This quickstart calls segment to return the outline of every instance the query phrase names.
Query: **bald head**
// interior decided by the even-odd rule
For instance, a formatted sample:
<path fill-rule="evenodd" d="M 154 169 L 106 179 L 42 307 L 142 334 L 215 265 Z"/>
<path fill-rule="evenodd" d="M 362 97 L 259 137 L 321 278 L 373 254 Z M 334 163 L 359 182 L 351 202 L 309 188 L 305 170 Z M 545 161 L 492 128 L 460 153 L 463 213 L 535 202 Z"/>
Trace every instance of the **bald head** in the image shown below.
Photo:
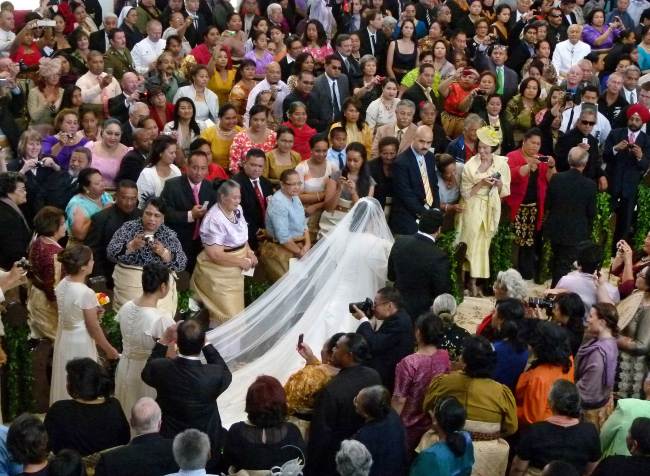
<path fill-rule="evenodd" d="M 568 163 L 570 167 L 575 168 L 581 171 L 586 167 L 588 159 L 588 151 L 578 146 L 574 146 L 576 147 L 571 148 L 568 155 Z"/>
<path fill-rule="evenodd" d="M 140 398 L 133 406 L 131 413 L 131 425 L 136 434 L 139 435 L 150 433 L 155 433 L 159 431 L 161 420 L 161 410 L 156 401 L 149 397 Z"/>
<path fill-rule="evenodd" d="M 281 75 L 281 71 L 280 66 L 278 62 L 272 62 L 267 66 L 266 75 L 266 80 L 271 84 L 276 84 L 280 81 Z"/>
<path fill-rule="evenodd" d="M 414 139 L 412 145 L 413 149 L 419 154 L 424 155 L 430 148 L 432 144 L 433 138 L 433 133 L 431 127 L 424 125 L 417 127 Z"/>

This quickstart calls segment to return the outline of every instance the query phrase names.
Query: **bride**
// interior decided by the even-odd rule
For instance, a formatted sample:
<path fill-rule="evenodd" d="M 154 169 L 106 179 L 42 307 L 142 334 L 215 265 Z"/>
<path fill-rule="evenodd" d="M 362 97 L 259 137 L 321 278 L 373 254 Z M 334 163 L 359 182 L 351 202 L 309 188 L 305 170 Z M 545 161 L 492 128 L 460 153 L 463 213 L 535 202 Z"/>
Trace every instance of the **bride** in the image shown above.
<path fill-rule="evenodd" d="M 393 239 L 380 204 L 373 198 L 362 198 L 336 227 L 303 258 L 292 266 L 288 273 L 241 313 L 207 334 L 206 339 L 217 348 L 233 373 L 232 384 L 217 400 L 224 427 L 245 418 L 245 395 L 250 384 L 260 375 L 271 375 L 284 383 L 292 373 L 303 367 L 304 362 L 295 350 L 300 335 L 304 335 L 304 341 L 313 348 L 319 348 L 335 332 L 354 332 L 359 324 L 349 313 L 349 303 L 361 301 L 368 297 L 372 298 L 377 290 L 385 285 L 388 256 L 393 243 Z"/>

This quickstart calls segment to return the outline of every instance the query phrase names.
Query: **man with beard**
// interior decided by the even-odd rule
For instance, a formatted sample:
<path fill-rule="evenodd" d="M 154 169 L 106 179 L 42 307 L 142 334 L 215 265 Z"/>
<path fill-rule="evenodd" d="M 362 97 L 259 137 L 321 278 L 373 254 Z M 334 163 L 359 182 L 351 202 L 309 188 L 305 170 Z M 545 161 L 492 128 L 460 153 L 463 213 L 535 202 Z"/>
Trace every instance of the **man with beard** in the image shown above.
<path fill-rule="evenodd" d="M 612 197 L 617 218 L 614 236 L 614 244 L 623 239 L 629 239 L 631 235 L 634 210 L 636 206 L 638 184 L 650 165 L 650 139 L 646 133 L 641 130 L 642 126 L 650 120 L 650 111 L 644 105 L 636 104 L 629 107 L 626 112 L 627 118 L 627 127 L 615 129 L 608 136 L 603 153 L 609 185 L 609 190 Z"/>
<path fill-rule="evenodd" d="M 115 197 L 115 205 L 106 208 L 92 216 L 90 229 L 84 243 L 93 250 L 94 266 L 92 275 L 105 277 L 108 287 L 112 289 L 113 283 L 112 276 L 115 264 L 108 260 L 106 252 L 107 247 L 114 233 L 127 221 L 135 219 L 141 215 L 141 211 L 137 208 L 138 200 L 138 192 L 136 183 L 130 180 L 123 180 L 119 182 Z"/>

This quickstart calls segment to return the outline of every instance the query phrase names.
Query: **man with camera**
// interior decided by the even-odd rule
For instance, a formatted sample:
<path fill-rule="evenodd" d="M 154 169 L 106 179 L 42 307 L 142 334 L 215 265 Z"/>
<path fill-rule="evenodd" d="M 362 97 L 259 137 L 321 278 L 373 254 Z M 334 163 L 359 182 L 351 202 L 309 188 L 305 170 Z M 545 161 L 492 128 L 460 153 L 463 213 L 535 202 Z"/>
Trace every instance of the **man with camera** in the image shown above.
<path fill-rule="evenodd" d="M 383 385 L 391 391 L 394 386 L 395 368 L 401 359 L 412 353 L 415 341 L 412 322 L 409 315 L 402 307 L 402 299 L 398 290 L 392 287 L 385 287 L 377 291 L 372 306 L 369 299 L 361 303 L 352 303 L 350 307 L 354 317 L 361 322 L 356 333 L 363 336 L 368 343 L 372 357 L 367 364 L 378 372 L 382 380 Z M 374 329 L 369 317 L 373 317 L 378 321 L 382 321 L 379 329 Z"/>

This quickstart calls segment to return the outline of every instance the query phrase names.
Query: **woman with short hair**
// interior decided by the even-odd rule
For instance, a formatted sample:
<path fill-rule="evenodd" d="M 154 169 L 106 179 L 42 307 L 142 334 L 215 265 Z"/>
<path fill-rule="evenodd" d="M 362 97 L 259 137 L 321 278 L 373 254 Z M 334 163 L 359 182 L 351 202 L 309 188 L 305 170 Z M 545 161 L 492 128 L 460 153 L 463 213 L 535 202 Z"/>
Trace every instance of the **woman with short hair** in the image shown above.
<path fill-rule="evenodd" d="M 87 235 L 90 228 L 92 216 L 106 208 L 112 206 L 113 202 L 112 198 L 105 190 L 104 180 L 102 175 L 98 169 L 90 167 L 80 171 L 77 179 L 78 189 L 78 193 L 71 198 L 66 207 L 66 223 L 68 232 L 72 241 L 83 242 Z"/>

